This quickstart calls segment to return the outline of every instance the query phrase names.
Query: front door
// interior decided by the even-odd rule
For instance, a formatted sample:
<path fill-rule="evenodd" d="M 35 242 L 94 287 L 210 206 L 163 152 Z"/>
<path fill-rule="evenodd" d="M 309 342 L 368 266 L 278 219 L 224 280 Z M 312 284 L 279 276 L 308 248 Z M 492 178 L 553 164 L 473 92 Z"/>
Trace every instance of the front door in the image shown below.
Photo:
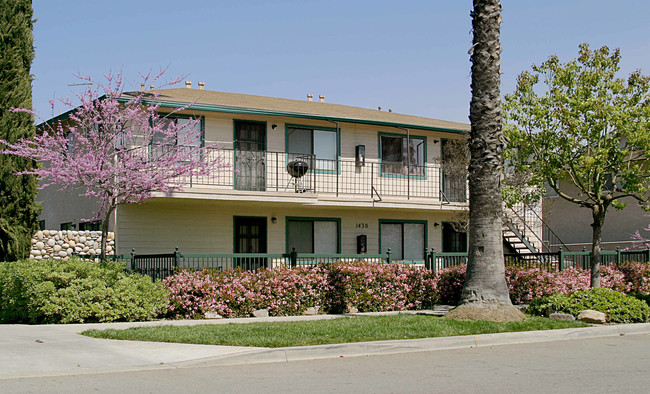
<path fill-rule="evenodd" d="M 235 121 L 234 149 L 235 161 L 235 190 L 265 191 L 266 181 L 265 177 L 266 173 L 265 163 L 266 149 L 266 124 L 262 122 L 242 121 Z"/>
<path fill-rule="evenodd" d="M 267 253 L 267 218 L 263 217 L 234 217 L 235 253 Z M 249 270 L 267 266 L 267 258 L 252 257 L 240 257 L 236 258 L 234 263 L 235 267 L 239 267 Z"/>

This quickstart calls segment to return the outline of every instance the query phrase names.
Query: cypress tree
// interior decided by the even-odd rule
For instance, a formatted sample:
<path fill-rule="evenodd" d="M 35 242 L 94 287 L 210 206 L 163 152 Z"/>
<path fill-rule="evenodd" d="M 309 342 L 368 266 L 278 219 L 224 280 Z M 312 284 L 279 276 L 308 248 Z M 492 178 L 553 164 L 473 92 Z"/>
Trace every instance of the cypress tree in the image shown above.
<path fill-rule="evenodd" d="M 34 117 L 25 113 L 14 113 L 9 111 L 11 107 L 32 109 L 31 75 L 30 70 L 34 56 L 33 37 L 33 12 L 31 0 L 1 0 L 0 5 L 0 138 L 12 142 L 35 135 Z M 0 262 L 16 260 L 28 256 L 31 238 L 38 226 L 39 205 L 34 202 L 37 190 L 37 182 L 34 176 L 17 176 L 15 172 L 34 168 L 35 162 L 20 157 L 0 154 Z"/>

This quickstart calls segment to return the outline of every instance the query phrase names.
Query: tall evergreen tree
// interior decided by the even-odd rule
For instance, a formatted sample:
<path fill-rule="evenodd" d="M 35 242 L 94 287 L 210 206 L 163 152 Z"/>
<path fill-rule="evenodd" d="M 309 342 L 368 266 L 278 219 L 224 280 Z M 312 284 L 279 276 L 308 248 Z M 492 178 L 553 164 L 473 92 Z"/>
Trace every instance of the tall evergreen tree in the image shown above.
<path fill-rule="evenodd" d="M 32 99 L 30 66 L 34 57 L 33 36 L 33 12 L 31 0 L 1 0 L 0 5 L 0 139 L 11 142 L 34 135 L 35 131 L 33 116 L 27 113 L 14 113 L 8 110 L 13 107 L 24 108 L 32 108 Z M 40 209 L 34 201 L 37 190 L 37 183 L 34 175 L 14 175 L 18 172 L 32 168 L 35 163 L 31 160 L 16 156 L 0 155 L 0 262 L 23 258 L 28 255 L 31 237 L 37 228 L 37 221 Z"/>

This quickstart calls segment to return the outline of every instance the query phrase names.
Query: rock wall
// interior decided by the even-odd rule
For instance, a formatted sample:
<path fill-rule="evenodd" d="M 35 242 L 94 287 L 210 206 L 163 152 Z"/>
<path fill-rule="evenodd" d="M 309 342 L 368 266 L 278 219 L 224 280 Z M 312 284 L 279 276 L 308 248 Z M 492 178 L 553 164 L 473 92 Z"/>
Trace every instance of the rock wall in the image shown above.
<path fill-rule="evenodd" d="M 67 259 L 74 253 L 81 255 L 94 255 L 100 253 L 101 241 L 101 231 L 47 230 L 43 230 L 37 232 L 31 241 L 32 245 L 30 253 L 30 258 L 39 260 L 44 258 L 63 259 Z M 107 239 L 106 255 L 113 255 L 115 247 L 114 233 L 109 231 Z"/>

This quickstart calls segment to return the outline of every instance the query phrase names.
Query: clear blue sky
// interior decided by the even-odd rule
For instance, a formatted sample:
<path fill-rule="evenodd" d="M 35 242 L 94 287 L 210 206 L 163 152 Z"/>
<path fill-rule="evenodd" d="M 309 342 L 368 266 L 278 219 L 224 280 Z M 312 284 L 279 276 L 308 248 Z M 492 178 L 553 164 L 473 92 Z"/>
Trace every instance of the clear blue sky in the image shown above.
<path fill-rule="evenodd" d="M 185 75 L 195 83 L 205 81 L 207 89 L 306 100 L 306 93 L 325 94 L 328 102 L 371 108 L 383 107 L 397 112 L 468 123 L 470 92 L 470 64 L 467 52 L 471 45 L 471 1 L 443 0 L 368 1 L 364 0 L 320 0 L 160 1 L 118 0 L 106 1 L 34 0 L 36 57 L 32 67 L 34 108 L 44 119 L 51 116 L 48 98 L 71 96 L 76 73 L 97 77 L 110 70 L 123 72 L 129 89 L 139 89 L 139 73 L 168 66 L 167 78 Z M 646 0 L 503 0 L 502 41 L 502 94 L 512 92 L 517 74 L 556 53 L 564 62 L 575 57 L 580 43 L 587 42 L 593 47 L 605 46 L 622 48 L 622 76 L 638 68 L 650 75 L 650 3 Z"/>

